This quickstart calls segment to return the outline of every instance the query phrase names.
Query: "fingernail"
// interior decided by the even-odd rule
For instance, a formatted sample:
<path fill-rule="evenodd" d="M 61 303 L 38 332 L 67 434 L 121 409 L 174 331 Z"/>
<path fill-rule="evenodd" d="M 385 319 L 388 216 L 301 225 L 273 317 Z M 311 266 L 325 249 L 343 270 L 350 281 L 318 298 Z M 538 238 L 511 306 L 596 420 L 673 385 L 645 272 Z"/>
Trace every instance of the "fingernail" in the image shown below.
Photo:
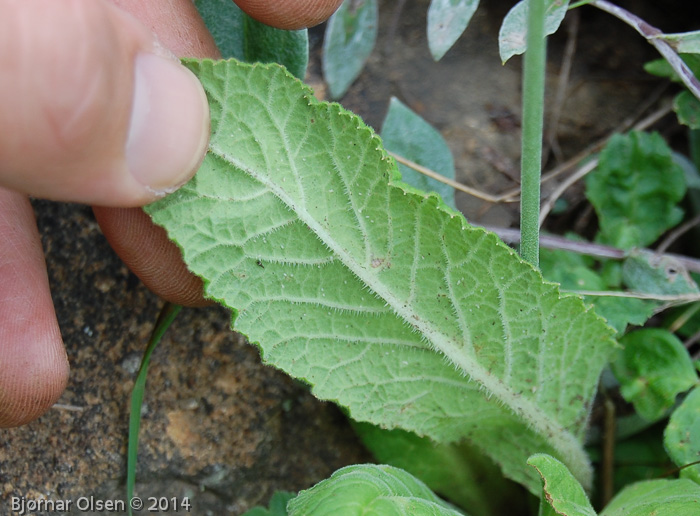
<path fill-rule="evenodd" d="M 131 174 L 142 184 L 157 195 L 165 195 L 183 184 L 194 175 L 205 154 L 209 135 L 209 111 L 206 96 L 198 79 L 188 70 L 177 62 L 151 54 L 138 54 L 135 59 L 134 93 L 131 117 L 126 147 L 126 159 Z"/>

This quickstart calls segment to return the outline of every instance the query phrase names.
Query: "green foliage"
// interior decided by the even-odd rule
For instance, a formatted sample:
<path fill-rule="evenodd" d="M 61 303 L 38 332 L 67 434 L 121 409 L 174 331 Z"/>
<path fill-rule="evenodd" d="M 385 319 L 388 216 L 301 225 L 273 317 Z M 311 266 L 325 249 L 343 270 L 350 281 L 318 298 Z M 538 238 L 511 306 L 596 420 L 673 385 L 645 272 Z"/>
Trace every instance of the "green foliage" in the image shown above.
<path fill-rule="evenodd" d="M 193 0 L 219 48 L 223 58 L 234 58 L 246 62 L 277 63 L 286 67 L 292 74 L 301 79 L 305 76 L 308 60 L 308 34 L 306 30 L 290 31 L 273 28 L 257 21 L 247 15 L 230 0 Z"/>
<path fill-rule="evenodd" d="M 692 129 L 700 129 L 700 101 L 693 94 L 688 91 L 683 91 L 674 98 L 673 108 L 677 115 L 680 123 L 687 126 Z"/>
<path fill-rule="evenodd" d="M 689 465 L 700 460 L 700 390 L 697 386 L 672 414 L 664 435 L 664 443 L 669 455 L 676 465 L 682 468 L 679 475 L 700 484 L 700 464 Z"/>
<path fill-rule="evenodd" d="M 663 232 L 677 224 L 681 220 L 683 212 L 677 205 L 684 195 L 686 190 L 683 170 L 673 160 L 667 144 L 659 135 L 633 131 L 626 135 L 614 135 L 601 153 L 598 168 L 586 177 L 586 194 L 598 214 L 600 226 L 598 237 L 600 242 L 624 249 L 647 246 L 655 241 Z"/>
<path fill-rule="evenodd" d="M 696 129 L 700 128 L 700 101 L 689 91 L 683 91 L 674 98 L 673 107 L 681 124 L 688 126 L 692 129 Z M 676 82 L 681 82 L 679 75 L 665 59 L 659 59 L 647 63 L 644 68 L 650 74 L 662 77 L 666 77 Z M 685 62 L 696 77 L 700 77 L 700 55 L 687 53 L 680 53 L 681 58 Z"/>
<path fill-rule="evenodd" d="M 645 64 L 644 69 L 649 73 L 656 76 L 668 78 L 675 82 L 681 83 L 682 82 L 678 74 L 668 62 L 664 59 L 658 59 Z M 680 56 L 696 77 L 700 75 L 700 55 L 692 54 L 687 54 L 681 53 Z"/>
<path fill-rule="evenodd" d="M 543 493 L 540 498 L 542 506 L 540 513 L 543 516 L 555 515 L 574 516 L 597 516 L 594 511 L 581 485 L 562 463 L 550 456 L 541 454 L 531 456 L 527 463 L 537 470 L 543 481 Z"/>
<path fill-rule="evenodd" d="M 467 437 L 498 463 L 506 475 L 535 489 L 535 477 L 523 466 L 528 455 L 541 450 L 561 458 L 585 485 L 590 485 L 591 470 L 581 444 L 599 375 L 613 347 L 608 328 L 576 298 L 564 296 L 492 234 L 469 226 L 461 215 L 447 208 L 437 197 L 423 194 L 397 181 L 398 169 L 381 148 L 380 141 L 360 120 L 337 105 L 317 102 L 308 90 L 278 67 L 207 61 L 187 63 L 201 78 L 212 105 L 212 133 L 208 155 L 194 179 L 172 195 L 146 209 L 181 247 L 188 266 L 204 279 L 207 295 L 235 309 L 235 328 L 260 345 L 264 360 L 309 383 L 317 397 L 339 401 L 356 420 L 407 429 L 445 443 Z"/>
<path fill-rule="evenodd" d="M 475 447 L 466 442 L 446 444 L 438 444 L 427 438 L 422 438 L 413 433 L 400 430 L 386 430 L 364 423 L 356 423 L 354 427 L 362 441 L 380 463 L 388 464 L 402 469 L 418 478 L 439 495 L 468 510 L 471 516 L 496 516 L 513 511 L 515 506 L 524 505 L 523 493 L 515 484 L 504 479 L 496 466 Z"/>
<path fill-rule="evenodd" d="M 268 508 L 254 507 L 245 516 L 322 515 L 460 515 L 427 486 L 478 516 L 496 516 L 511 511 L 521 491 L 500 472 L 541 496 L 540 515 L 596 516 L 585 491 L 591 488 L 591 465 L 582 445 L 599 376 L 614 346 L 609 328 L 575 296 L 564 295 L 490 233 L 471 227 L 455 209 L 453 189 L 392 162 L 371 130 L 340 106 L 316 101 L 310 91 L 279 68 L 206 61 L 186 61 L 203 81 L 212 110 L 212 135 L 208 156 L 196 177 L 178 192 L 146 209 L 181 247 L 189 267 L 204 279 L 207 295 L 232 309 L 234 327 L 259 346 L 264 361 L 308 383 L 316 396 L 340 403 L 355 420 L 359 436 L 380 461 L 402 467 L 360 465 L 344 468 L 302 494 L 276 493 Z M 628 249 L 649 245 L 683 217 L 678 204 L 687 189 L 683 171 L 659 135 L 635 133 L 612 138 L 587 182 L 587 194 L 599 217 L 601 242 Z M 653 421 L 669 413 L 677 396 L 698 384 L 695 366 L 680 341 L 665 329 L 644 329 L 627 334 L 613 367 L 623 395 L 638 412 L 618 419 L 621 435 L 634 435 L 616 448 L 616 461 L 652 454 L 653 472 L 661 467 L 658 436 L 650 448 L 638 432 L 645 424 L 639 415 Z M 698 293 L 697 285 L 678 262 L 633 249 L 622 265 L 558 251 L 543 254 L 542 274 L 570 290 L 632 290 L 655 294 Z M 194 0 L 224 55 L 250 62 L 278 62 L 303 79 L 309 54 L 307 32 L 278 31 L 250 19 L 228 0 Z M 322 67 L 333 99 L 341 97 L 359 74 L 376 41 L 377 0 L 347 0 L 328 23 Z M 699 465 L 681 469 L 682 480 L 639 482 L 622 491 L 600 516 L 688 515 L 697 513 Z M 453 179 L 453 158 L 439 132 L 394 98 L 381 133 L 387 149 Z M 696 387 L 672 414 L 663 441 L 678 467 L 700 459 L 700 396 Z M 428 40 L 434 59 L 440 59 L 463 33 L 479 0 L 432 0 L 428 14 Z M 622 336 L 628 324 L 643 325 L 659 304 L 637 299 L 591 296 L 585 298 Z M 520 1 L 507 15 L 498 38 L 503 62 L 529 47 L 534 55 L 540 32 L 533 23 L 527 43 L 528 0 Z M 686 91 L 673 104 L 682 123 L 699 127 L 700 103 Z M 558 29 L 569 5 L 568 0 L 544 0 L 547 35 Z M 682 52 L 698 52 L 698 33 L 661 36 Z M 523 145 L 525 159 L 539 164 L 541 133 Z M 673 67 L 651 63 L 649 70 L 679 80 Z M 651 470 L 637 468 L 626 477 L 614 472 L 618 486 Z M 541 115 L 524 109 L 524 128 L 540 124 Z M 541 96 L 544 86 L 534 83 L 524 97 Z M 134 392 L 133 417 L 143 395 L 143 383 Z M 684 60 L 700 70 L 700 56 L 687 54 Z M 144 357 L 143 382 L 151 346 Z M 128 457 L 135 457 L 135 438 Z"/>
<path fill-rule="evenodd" d="M 418 115 L 394 97 L 392 97 L 387 115 L 382 126 L 381 135 L 385 149 L 390 151 L 438 173 L 447 178 L 454 180 L 455 176 L 455 168 L 451 152 L 442 136 L 432 127 Z M 427 192 L 435 192 L 439 194 L 447 205 L 456 209 L 454 188 L 418 172 L 403 164 L 399 164 L 402 180 L 410 185 Z"/>
<path fill-rule="evenodd" d="M 654 480 L 639 482 L 629 486 L 619 493 L 601 513 L 600 516 L 698 516 L 698 500 L 700 500 L 700 486 L 687 479 L 678 480 Z"/>
<path fill-rule="evenodd" d="M 378 8 L 376 0 L 345 0 L 328 22 L 324 41 L 322 62 L 324 77 L 328 85 L 331 98 L 336 99 L 341 98 L 360 73 L 376 42 L 378 26 Z"/>
<path fill-rule="evenodd" d="M 139 435 L 141 419 L 141 411 L 145 390 L 148 368 L 151 356 L 161 339 L 176 317 L 182 306 L 166 303 L 162 309 L 143 355 L 132 392 L 130 410 L 127 457 L 126 499 L 130 501 L 133 497 L 135 485 Z M 131 504 L 127 504 L 128 508 L 128 515 L 132 514 Z"/>
<path fill-rule="evenodd" d="M 700 31 L 691 31 L 691 32 L 671 34 L 661 34 L 656 37 L 662 39 L 669 43 L 673 47 L 676 52 L 689 54 L 691 53 L 700 54 Z"/>
<path fill-rule="evenodd" d="M 546 279 L 559 283 L 563 289 L 575 291 L 617 291 L 621 285 L 618 278 L 610 271 L 619 270 L 619 267 L 603 266 L 601 270 L 596 270 L 597 264 L 593 259 L 569 251 L 542 249 L 540 266 Z M 593 304 L 596 312 L 605 319 L 612 328 L 620 335 L 624 333 L 628 325 L 642 325 L 653 315 L 656 303 L 639 299 L 622 297 L 592 296 L 585 296 L 584 300 Z"/>
<path fill-rule="evenodd" d="M 364 465 L 347 466 L 337 471 L 328 479 L 301 493 L 288 504 L 289 516 L 459 516 L 463 515 L 435 496 L 421 481 L 402 470 L 388 466 Z"/>
<path fill-rule="evenodd" d="M 438 62 L 463 33 L 477 8 L 480 0 L 431 0 L 427 18 L 427 31 L 429 48 L 434 60 Z"/>
<path fill-rule="evenodd" d="M 633 249 L 625 260 L 622 269 L 622 278 L 624 282 L 632 291 L 637 292 L 662 295 L 685 294 L 695 294 L 700 292 L 697 285 L 681 262 L 671 256 L 661 256 L 653 252 Z"/>
<path fill-rule="evenodd" d="M 255 507 L 245 512 L 242 516 L 288 516 L 287 507 L 288 502 L 297 495 L 294 493 L 283 491 L 277 491 L 272 497 L 269 504 L 269 509 L 262 507 Z"/>
<path fill-rule="evenodd" d="M 512 56 L 523 54 L 527 48 L 527 30 L 528 8 L 528 0 L 521 0 L 508 12 L 502 24 L 499 34 L 499 51 L 501 59 L 503 63 L 507 62 Z M 570 0 L 545 0 L 545 35 L 551 35 L 558 29 L 566 14 Z"/>
<path fill-rule="evenodd" d="M 684 346 L 672 333 L 662 329 L 643 329 L 626 334 L 620 341 L 623 347 L 617 360 L 613 361 L 612 368 L 621 385 L 620 392 L 626 400 L 632 403 L 639 414 L 650 421 L 658 420 L 673 406 L 677 395 L 690 389 L 698 381 L 693 364 Z"/>

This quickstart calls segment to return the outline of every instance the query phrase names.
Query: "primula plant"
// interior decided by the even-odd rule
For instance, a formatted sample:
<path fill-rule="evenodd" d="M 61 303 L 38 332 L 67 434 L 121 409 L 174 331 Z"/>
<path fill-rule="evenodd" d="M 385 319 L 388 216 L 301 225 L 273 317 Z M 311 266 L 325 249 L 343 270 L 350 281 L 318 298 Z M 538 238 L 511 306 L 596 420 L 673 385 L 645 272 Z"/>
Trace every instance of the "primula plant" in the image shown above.
<path fill-rule="evenodd" d="M 469 224 L 453 203 L 454 164 L 442 137 L 400 101 L 393 99 L 380 136 L 337 103 L 320 102 L 302 81 L 308 53 L 307 33 L 275 31 L 247 18 L 228 1 L 195 1 L 228 60 L 184 61 L 201 80 L 211 105 L 212 131 L 208 154 L 196 177 L 178 191 L 145 209 L 181 248 L 187 266 L 204 280 L 206 295 L 232 310 L 232 327 L 259 348 L 263 361 L 306 383 L 316 397 L 341 405 L 379 464 L 347 466 L 302 494 L 277 493 L 267 509 L 255 508 L 247 515 L 470 515 L 527 514 L 596 515 L 591 499 L 604 516 L 700 515 L 700 410 L 697 371 L 677 332 L 700 324 L 696 315 L 700 295 L 684 261 L 644 249 L 685 218 L 678 205 L 691 185 L 700 181 L 694 164 L 673 154 L 659 135 L 636 132 L 611 138 L 586 180 L 586 193 L 600 220 L 596 245 L 572 240 L 586 255 L 544 249 L 539 260 L 539 196 L 545 35 L 556 31 L 569 9 L 588 3 L 641 27 L 640 32 L 659 48 L 666 60 L 655 69 L 688 85 L 680 105 L 697 103 L 698 83 L 682 56 L 700 52 L 698 33 L 665 35 L 605 1 L 532 0 L 516 4 L 503 22 L 500 38 L 502 60 L 525 52 L 521 252 L 515 252 L 495 234 Z M 375 45 L 377 2 L 347 0 L 327 25 L 323 66 L 331 96 L 340 98 Z M 665 424 L 664 447 L 679 471 L 669 476 L 613 482 L 615 453 L 634 453 L 628 444 L 658 420 Z M 428 14 L 428 39 L 434 59 L 439 59 L 461 35 L 478 5 L 477 0 L 432 1 Z M 624 416 L 607 410 L 612 426 L 590 426 L 594 407 L 608 408 L 616 392 L 634 407 Z M 690 302 L 667 321 L 658 315 L 654 327 L 641 328 L 662 307 Z M 591 497 L 601 475 L 620 491 Z M 622 262 L 589 257 L 602 248 L 619 251 Z M 137 415 L 145 378 L 145 359 L 132 412 Z M 439 172 L 428 179 L 417 172 L 426 168 Z M 135 436 L 129 449 L 133 467 Z M 540 500 L 527 502 L 526 491 Z"/>

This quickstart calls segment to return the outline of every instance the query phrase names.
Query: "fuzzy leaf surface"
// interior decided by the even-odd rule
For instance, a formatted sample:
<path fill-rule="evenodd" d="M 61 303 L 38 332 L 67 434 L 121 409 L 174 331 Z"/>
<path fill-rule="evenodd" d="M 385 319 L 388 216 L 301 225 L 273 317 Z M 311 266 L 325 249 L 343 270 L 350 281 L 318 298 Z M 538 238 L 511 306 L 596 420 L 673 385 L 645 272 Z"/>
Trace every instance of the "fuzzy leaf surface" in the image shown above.
<path fill-rule="evenodd" d="M 427 32 L 429 48 L 434 61 L 439 61 L 461 36 L 479 5 L 479 0 L 432 0 L 427 14 Z"/>
<path fill-rule="evenodd" d="M 331 477 L 302 492 L 288 504 L 289 516 L 335 516 L 339 515 L 356 516 L 462 516 L 462 514 L 451 508 L 441 500 L 423 483 L 405 471 L 388 465 L 351 465 L 336 471 Z"/>
<path fill-rule="evenodd" d="M 664 434 L 664 443 L 670 457 L 678 467 L 683 467 L 680 473 L 681 476 L 700 484 L 700 464 L 688 465 L 700 460 L 700 389 L 696 387 L 672 414 Z"/>
<path fill-rule="evenodd" d="M 173 194 L 145 208 L 181 247 L 188 267 L 204 279 L 206 295 L 233 309 L 235 328 L 259 346 L 265 361 L 310 384 L 316 396 L 347 406 L 353 418 L 387 427 L 400 427 L 445 443 L 467 438 L 487 453 L 509 477 L 539 491 L 537 475 L 524 464 L 530 455 L 540 450 L 561 459 L 585 486 L 592 479 L 589 461 L 581 445 L 599 375 L 614 345 L 609 327 L 577 298 L 564 296 L 493 234 L 468 225 L 462 216 L 448 208 L 437 196 L 424 194 L 400 182 L 396 163 L 386 155 L 377 136 L 361 120 L 338 105 L 318 102 L 310 90 L 278 66 L 206 61 L 186 61 L 204 85 L 211 104 L 212 131 L 207 158 L 193 180 Z"/>

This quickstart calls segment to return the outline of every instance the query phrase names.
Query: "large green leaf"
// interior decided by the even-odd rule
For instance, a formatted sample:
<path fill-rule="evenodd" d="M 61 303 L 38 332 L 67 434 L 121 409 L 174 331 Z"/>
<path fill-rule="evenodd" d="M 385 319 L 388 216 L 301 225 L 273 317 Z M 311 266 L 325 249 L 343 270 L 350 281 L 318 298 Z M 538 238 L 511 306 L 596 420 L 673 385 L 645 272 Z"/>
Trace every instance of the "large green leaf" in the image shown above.
<path fill-rule="evenodd" d="M 360 73 L 376 42 L 378 27 L 378 9 L 377 0 L 345 0 L 328 22 L 324 40 L 322 62 L 324 77 L 328 85 L 331 98 L 336 99 L 341 98 Z"/>
<path fill-rule="evenodd" d="M 697 516 L 700 510 L 700 486 L 687 479 L 677 480 L 655 480 L 640 482 L 627 487 L 616 496 L 599 516 Z"/>
<path fill-rule="evenodd" d="M 519 55 L 525 52 L 527 47 L 527 34 L 528 0 L 521 0 L 509 11 L 504 19 L 499 32 L 499 51 L 502 62 L 504 63 L 514 55 Z M 545 0 L 545 35 L 551 35 L 559 28 L 566 14 L 570 0 Z"/>
<path fill-rule="evenodd" d="M 441 500 L 424 484 L 403 470 L 389 466 L 365 465 L 347 466 L 337 471 L 329 478 L 321 482 L 310 489 L 302 492 L 288 504 L 289 516 L 462 516 L 462 514 L 451 508 Z"/>
<path fill-rule="evenodd" d="M 395 162 L 386 155 L 377 136 L 361 120 L 338 105 L 318 102 L 310 90 L 279 67 L 204 60 L 186 62 L 200 77 L 211 101 L 212 131 L 208 154 L 197 176 L 177 192 L 145 208 L 182 248 L 187 265 L 204 279 L 207 295 L 234 309 L 235 328 L 259 344 L 264 360 L 309 383 L 318 397 L 338 401 L 357 420 L 406 429 L 445 443 L 467 438 L 498 463 L 506 475 L 539 490 L 539 480 L 525 461 L 538 450 L 559 457 L 587 487 L 591 481 L 591 467 L 581 445 L 599 375 L 613 346 L 609 328 L 577 298 L 564 296 L 493 234 L 470 226 L 436 196 L 423 194 L 400 182 Z"/>
<path fill-rule="evenodd" d="M 601 242 L 626 249 L 647 246 L 655 241 L 663 232 L 677 224 L 681 220 L 683 212 L 677 205 L 684 196 L 686 189 L 684 173 L 681 167 L 673 161 L 670 149 L 659 134 L 634 131 L 626 135 L 614 135 L 600 154 L 599 167 L 586 177 L 586 195 L 594 206 L 599 219 L 600 227 L 598 238 Z"/>
<path fill-rule="evenodd" d="M 382 126 L 381 135 L 385 148 L 390 151 L 436 172 L 449 179 L 455 180 L 455 169 L 452 154 L 447 144 L 441 134 L 418 115 L 396 98 L 392 97 L 387 115 Z M 444 183 L 420 173 L 400 163 L 399 168 L 403 181 L 421 190 L 440 194 L 443 200 L 448 206 L 456 208 L 454 188 Z"/>
<path fill-rule="evenodd" d="M 664 443 L 671 458 L 678 467 L 682 467 L 680 475 L 700 484 L 700 464 L 692 464 L 700 461 L 700 388 L 696 387 L 673 413 L 664 434 Z"/>
<path fill-rule="evenodd" d="M 429 48 L 434 60 L 439 61 L 463 33 L 477 8 L 480 0 L 432 0 L 427 15 L 427 32 Z"/>

